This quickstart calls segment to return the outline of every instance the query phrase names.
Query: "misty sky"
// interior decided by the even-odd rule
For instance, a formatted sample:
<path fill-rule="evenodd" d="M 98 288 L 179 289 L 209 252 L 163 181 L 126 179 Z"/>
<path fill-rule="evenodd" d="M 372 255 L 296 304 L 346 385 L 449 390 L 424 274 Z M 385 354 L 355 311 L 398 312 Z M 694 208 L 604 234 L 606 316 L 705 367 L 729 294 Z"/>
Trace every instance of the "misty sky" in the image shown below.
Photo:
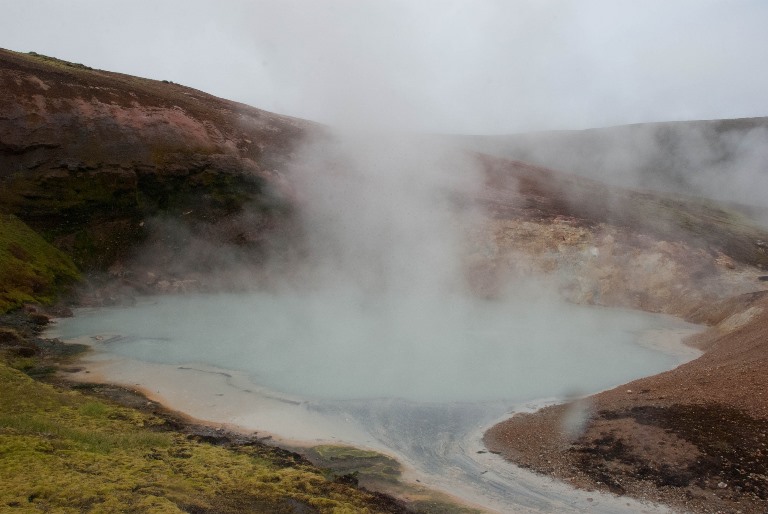
<path fill-rule="evenodd" d="M 97 0 L 0 0 L 0 47 L 23 52 L 34 51 L 103 69 L 176 82 L 265 109 L 333 124 L 391 126 L 440 132 L 501 133 L 548 129 L 582 128 L 648 121 L 768 116 L 768 0 L 477 0 L 457 1 L 277 0 L 271 1 L 155 0 L 107 1 Z"/>

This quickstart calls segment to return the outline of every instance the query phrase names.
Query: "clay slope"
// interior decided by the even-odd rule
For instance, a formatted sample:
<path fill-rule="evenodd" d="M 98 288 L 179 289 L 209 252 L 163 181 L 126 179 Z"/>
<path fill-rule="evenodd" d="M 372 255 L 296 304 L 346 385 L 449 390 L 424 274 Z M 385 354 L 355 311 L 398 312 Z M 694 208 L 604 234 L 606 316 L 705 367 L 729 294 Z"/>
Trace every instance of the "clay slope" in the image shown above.
<path fill-rule="evenodd" d="M 466 144 L 489 154 L 520 160 L 569 172 L 599 180 L 607 180 L 616 185 L 690 194 L 746 203 L 756 206 L 765 205 L 760 192 L 765 186 L 764 166 L 766 145 L 768 141 L 768 117 L 735 119 L 648 123 L 582 130 L 556 131 L 500 136 L 477 136 L 460 138 Z"/>
<path fill-rule="evenodd" d="M 520 414 L 493 427 L 484 437 L 488 448 L 521 465 L 589 489 L 595 488 L 661 502 L 692 512 L 727 512 L 764 513 L 768 507 L 768 379 L 765 371 L 768 366 L 768 290 L 734 298 L 722 306 L 722 313 L 734 312 L 705 335 L 708 351 L 698 359 L 669 372 L 632 382 L 575 404 L 553 406 L 532 414 Z M 576 411 L 589 416 L 582 431 L 576 434 L 568 433 L 563 428 Z"/>
<path fill-rule="evenodd" d="M 493 275 L 492 284 L 503 275 L 548 277 L 564 296 L 578 303 L 618 306 L 671 314 L 713 327 L 690 342 L 706 351 L 703 356 L 670 372 L 642 379 L 571 404 L 550 407 L 531 414 L 519 414 L 491 428 L 484 437 L 488 448 L 523 466 L 590 489 L 601 489 L 665 503 L 686 511 L 763 513 L 768 507 L 768 359 L 768 284 L 765 273 L 767 249 L 765 235 L 739 208 L 684 196 L 610 187 L 594 181 L 514 161 L 484 157 L 489 180 L 484 199 L 491 214 L 484 242 L 494 250 L 473 261 L 479 274 Z M 579 431 L 573 431 L 573 419 L 584 419 Z"/>
<path fill-rule="evenodd" d="M 612 187 L 589 179 L 519 162 L 479 155 L 485 171 L 486 185 L 479 197 L 488 215 L 481 234 L 475 234 L 468 264 L 470 275 L 477 288 L 492 296 L 498 287 L 518 277 L 536 276 L 548 282 L 567 298 L 577 303 L 624 307 L 676 315 L 695 322 L 711 324 L 719 321 L 710 308 L 714 303 L 732 296 L 764 288 L 759 278 L 768 265 L 768 234 L 737 208 L 697 198 Z"/>
<path fill-rule="evenodd" d="M 264 231 L 282 217 L 274 213 L 286 208 L 280 172 L 297 141 L 313 126 L 308 122 L 281 116 L 222 99 L 181 85 L 97 70 L 43 56 L 0 50 L 0 210 L 15 214 L 73 256 L 77 264 L 84 268 L 107 267 L 148 234 L 142 220 L 159 215 L 180 219 L 189 225 L 212 224 L 241 213 L 251 205 L 258 218 L 249 228 L 228 226 L 227 242 L 261 242 Z"/>

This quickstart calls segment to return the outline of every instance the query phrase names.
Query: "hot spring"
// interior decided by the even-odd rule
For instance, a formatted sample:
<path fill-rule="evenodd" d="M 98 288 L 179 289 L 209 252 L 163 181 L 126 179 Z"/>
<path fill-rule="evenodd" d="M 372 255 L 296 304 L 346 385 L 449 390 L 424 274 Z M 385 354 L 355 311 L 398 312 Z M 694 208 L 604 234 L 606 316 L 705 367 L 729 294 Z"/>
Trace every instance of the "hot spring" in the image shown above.
<path fill-rule="evenodd" d="M 486 507 L 503 511 L 561 512 L 586 508 L 596 512 L 632 511 L 638 506 L 625 498 L 619 499 L 576 490 L 522 471 L 483 451 L 480 435 L 489 425 L 515 411 L 573 395 L 590 393 L 668 369 L 697 355 L 679 341 L 696 328 L 669 317 L 633 311 L 573 305 L 537 297 L 504 302 L 445 295 L 439 297 L 367 295 L 353 288 L 328 291 L 143 297 L 133 306 L 78 310 L 73 318 L 58 320 L 53 336 L 90 341 L 95 351 L 88 359 L 104 380 L 142 387 L 173 407 L 205 420 L 228 423 L 294 440 L 343 442 L 369 447 L 396 456 L 425 483 Z"/>
<path fill-rule="evenodd" d="M 256 384 L 282 394 L 310 399 L 337 400 L 388 398 L 441 403 L 509 400 L 518 401 L 557 396 L 578 391 L 590 392 L 670 368 L 679 362 L 678 356 L 646 346 L 647 330 L 679 326 L 679 322 L 639 312 L 561 304 L 556 312 L 531 304 L 477 303 L 458 297 L 428 303 L 412 297 L 396 302 L 339 291 L 329 294 L 227 294 L 204 296 L 167 296 L 141 300 L 136 306 L 82 311 L 76 317 L 59 321 L 58 332 L 66 339 L 96 334 L 114 336 L 98 350 L 147 362 L 178 365 L 199 363 L 247 373 Z"/>

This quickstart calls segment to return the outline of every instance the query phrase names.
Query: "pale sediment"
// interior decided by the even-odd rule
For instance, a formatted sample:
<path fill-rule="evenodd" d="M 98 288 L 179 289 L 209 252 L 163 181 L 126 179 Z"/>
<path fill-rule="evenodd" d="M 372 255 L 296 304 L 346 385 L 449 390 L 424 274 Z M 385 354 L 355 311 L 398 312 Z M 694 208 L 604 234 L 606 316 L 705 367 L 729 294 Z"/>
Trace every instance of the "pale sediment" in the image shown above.
<path fill-rule="evenodd" d="M 295 448 L 320 444 L 347 444 L 371 449 L 394 456 L 404 467 L 403 479 L 412 485 L 405 493 L 391 488 L 384 491 L 405 496 L 414 495 L 413 486 L 423 491 L 427 486 L 450 493 L 466 504 L 500 512 L 575 511 L 589 509 L 599 512 L 637 511 L 660 512 L 662 508 L 647 504 L 629 502 L 615 496 L 581 491 L 509 465 L 494 455 L 484 452 L 481 440 L 482 430 L 510 409 L 508 405 L 446 408 L 444 413 L 412 405 L 402 405 L 393 410 L 391 405 L 377 406 L 310 402 L 262 388 L 252 382 L 246 374 L 199 364 L 171 365 L 142 362 L 97 352 L 81 359 L 82 370 L 68 374 L 71 379 L 92 382 L 108 382 L 139 391 L 151 399 L 198 422 L 270 438 L 279 444 Z M 691 356 L 680 342 L 685 330 L 649 330 L 641 343 L 684 360 Z M 414 429 L 409 421 L 414 416 L 434 416 L 431 426 Z M 401 429 L 417 431 L 396 436 L 382 433 L 384 424 L 392 424 L 385 429 L 395 433 Z M 427 457 L 414 455 L 423 450 L 423 444 L 435 446 Z M 447 436 L 444 431 L 457 418 L 463 418 L 460 423 L 452 427 L 455 433 Z M 427 441 L 417 442 L 415 437 L 424 437 Z"/>

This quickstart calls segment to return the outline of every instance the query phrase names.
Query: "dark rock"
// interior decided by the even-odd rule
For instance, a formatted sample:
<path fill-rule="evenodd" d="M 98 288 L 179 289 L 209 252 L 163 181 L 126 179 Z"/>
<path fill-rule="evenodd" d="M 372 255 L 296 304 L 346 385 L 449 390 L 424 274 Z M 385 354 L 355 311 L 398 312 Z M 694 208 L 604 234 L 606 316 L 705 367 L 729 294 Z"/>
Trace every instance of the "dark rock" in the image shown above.
<path fill-rule="evenodd" d="M 37 350 L 33 347 L 25 346 L 12 346 L 7 348 L 7 352 L 11 355 L 16 357 L 27 358 L 33 357 L 37 354 Z"/>
<path fill-rule="evenodd" d="M 359 482 L 356 471 L 355 473 L 351 473 L 338 476 L 334 479 L 335 482 L 356 487 L 358 486 Z"/>
<path fill-rule="evenodd" d="M 20 344 L 23 340 L 22 336 L 14 329 L 9 327 L 4 327 L 0 326 L 0 345 L 15 345 Z"/>
<path fill-rule="evenodd" d="M 28 316 L 31 322 L 41 326 L 45 326 L 50 322 L 50 318 L 46 314 L 40 313 L 32 313 Z"/>

